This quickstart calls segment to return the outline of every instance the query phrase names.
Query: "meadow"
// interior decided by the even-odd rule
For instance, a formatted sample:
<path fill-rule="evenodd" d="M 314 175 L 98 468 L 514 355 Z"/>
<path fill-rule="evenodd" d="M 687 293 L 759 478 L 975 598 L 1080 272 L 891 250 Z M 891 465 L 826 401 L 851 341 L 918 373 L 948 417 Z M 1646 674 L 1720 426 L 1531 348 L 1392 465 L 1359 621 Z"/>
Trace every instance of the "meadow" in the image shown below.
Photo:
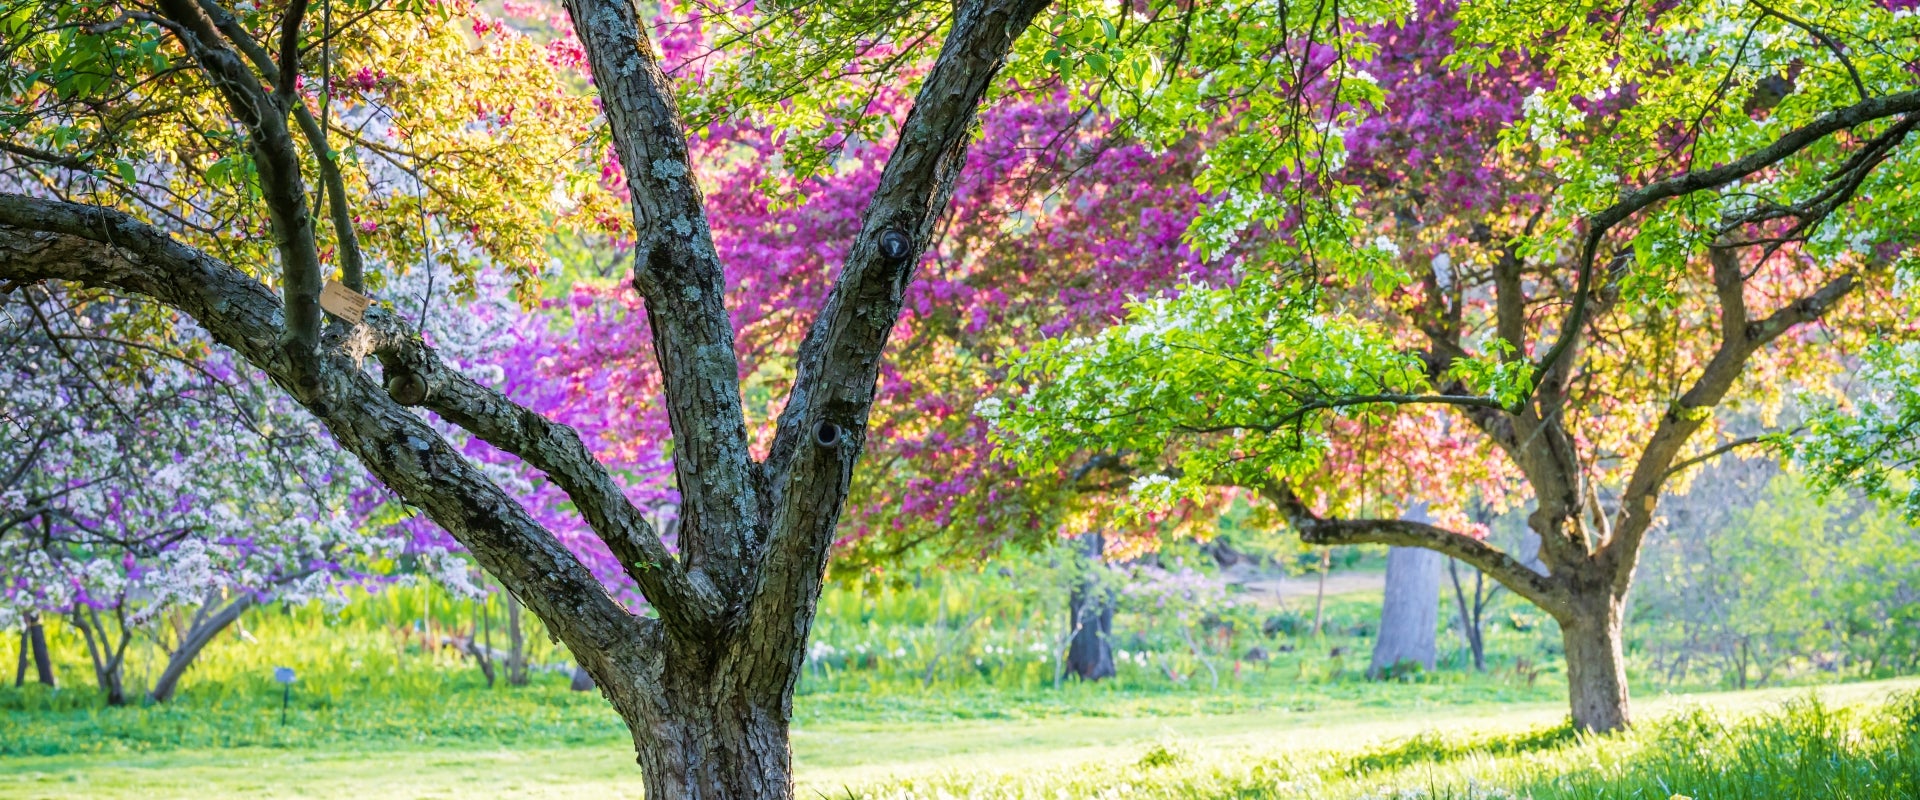
<path fill-rule="evenodd" d="M 1120 675 L 1093 684 L 1060 677 L 1054 648 L 1061 626 L 1058 566 L 1030 557 L 1004 570 L 908 572 L 830 587 L 795 708 L 796 777 L 807 796 L 871 798 L 1006 797 L 1326 798 L 1909 797 L 1920 791 L 1920 681 L 1900 679 L 1721 693 L 1706 685 L 1639 685 L 1640 727 L 1615 738 L 1575 735 L 1565 724 L 1564 683 L 1553 665 L 1554 637 L 1507 606 L 1488 631 L 1490 668 L 1475 673 L 1454 640 L 1443 639 L 1440 669 L 1372 682 L 1362 676 L 1379 592 L 1353 591 L 1328 597 L 1318 637 L 1303 626 L 1312 597 L 1270 597 L 1187 574 L 1169 594 L 1131 597 L 1114 624 Z M 209 650 L 174 703 L 107 709 L 92 692 L 71 630 L 52 628 L 64 688 L 0 688 L 0 798 L 547 798 L 637 796 L 640 791 L 627 732 L 596 691 L 570 691 L 567 656 L 538 629 L 528 631 L 533 678 L 527 687 L 489 686 L 471 658 L 438 640 L 477 633 L 503 642 L 503 609 L 423 584 L 352 598 L 342 605 L 262 609 Z M 128 677 L 138 687 L 153 655 L 136 648 Z M 285 697 L 271 673 L 290 666 L 299 678 Z"/>

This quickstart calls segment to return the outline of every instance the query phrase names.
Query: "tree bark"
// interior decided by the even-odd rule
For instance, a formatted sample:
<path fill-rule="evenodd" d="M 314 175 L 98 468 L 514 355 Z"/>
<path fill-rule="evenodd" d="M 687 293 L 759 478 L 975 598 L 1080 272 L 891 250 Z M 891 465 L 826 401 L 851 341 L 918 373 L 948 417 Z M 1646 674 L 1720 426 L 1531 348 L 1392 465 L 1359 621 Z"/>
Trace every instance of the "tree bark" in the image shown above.
<path fill-rule="evenodd" d="M 1436 656 L 1436 634 L 1441 570 L 1445 556 L 1426 548 L 1394 547 L 1389 549 L 1385 593 L 1378 634 L 1368 672 L 1368 678 L 1377 679 L 1389 675 L 1394 668 L 1404 662 L 1413 662 L 1430 671 L 1434 668 Z"/>
<path fill-rule="evenodd" d="M 1576 614 L 1560 621 L 1568 669 L 1569 696 L 1573 723 L 1577 729 L 1602 733 L 1623 729 L 1632 723 L 1624 656 L 1623 617 L 1624 603 L 1604 594 L 1597 598 L 1580 597 L 1576 601 Z"/>
<path fill-rule="evenodd" d="M 244 612 L 256 603 L 252 593 L 243 592 L 211 614 L 197 614 L 192 624 L 169 655 L 166 665 L 150 692 L 150 698 L 157 703 L 169 702 L 176 693 L 179 682 L 201 652 L 223 631 L 239 619 Z"/>
<path fill-rule="evenodd" d="M 49 687 L 57 687 L 57 681 L 43 624 L 37 615 L 30 615 L 23 631 L 23 647 L 30 647 L 37 681 Z"/>
<path fill-rule="evenodd" d="M 657 64 L 640 5 L 630 0 L 567 0 L 625 174 L 635 226 L 634 285 L 642 296 L 665 391 L 682 522 L 674 554 L 578 435 L 451 368 L 392 309 L 376 306 L 356 326 L 321 322 L 310 292 L 318 262 L 299 169 L 283 169 L 286 109 L 264 108 L 258 87 L 198 8 L 185 0 L 161 0 L 173 32 L 221 88 L 235 122 L 250 129 L 281 264 L 284 300 L 255 278 L 122 211 L 0 191 L 0 282 L 59 280 L 141 294 L 183 312 L 298 400 L 385 485 L 444 528 L 563 642 L 632 731 L 649 798 L 792 798 L 787 735 L 793 695 L 839 518 L 863 445 L 882 358 L 918 263 L 934 238 L 977 127 L 978 111 L 1013 46 L 1048 0 L 963 0 L 952 7 L 944 40 L 905 119 L 832 289 L 798 350 L 793 381 L 765 459 L 756 461 L 746 433 L 725 283 L 669 80 Z M 632 614 L 560 541 L 421 418 L 426 410 L 539 469 L 562 490 L 640 589 L 654 615 Z M 387 380 L 384 392 L 363 364 L 370 353 Z"/>
<path fill-rule="evenodd" d="M 1096 681 L 1118 675 L 1111 648 L 1111 629 L 1115 603 L 1112 590 L 1102 581 L 1104 538 L 1100 533 L 1090 533 L 1081 537 L 1080 569 L 1069 596 L 1069 621 L 1071 632 L 1065 666 L 1067 672 L 1083 680 Z"/>

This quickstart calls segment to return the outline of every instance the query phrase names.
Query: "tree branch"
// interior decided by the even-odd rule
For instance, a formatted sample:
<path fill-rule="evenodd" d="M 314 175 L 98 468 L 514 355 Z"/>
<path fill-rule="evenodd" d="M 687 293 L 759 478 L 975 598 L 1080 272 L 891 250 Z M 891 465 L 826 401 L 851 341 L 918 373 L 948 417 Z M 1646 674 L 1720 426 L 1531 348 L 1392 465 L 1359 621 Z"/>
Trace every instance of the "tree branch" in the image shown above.
<path fill-rule="evenodd" d="M 554 422 L 446 365 L 401 317 L 383 308 L 373 307 L 364 316 L 371 352 L 378 357 L 387 376 L 387 394 L 402 405 L 421 405 L 500 449 L 518 456 L 550 477 L 566 494 L 670 628 L 687 635 L 704 635 L 723 615 L 722 597 L 702 573 L 688 571 L 667 549 L 647 518 L 628 500 L 603 464 L 591 453 L 573 428 Z"/>
<path fill-rule="evenodd" d="M 805 627 L 793 625 L 794 615 L 811 613 L 853 468 L 863 447 L 883 349 L 900 312 L 913 271 L 951 195 L 980 106 L 1012 46 L 1049 0 L 966 0 L 958 4 L 947 38 L 902 127 L 839 277 L 799 350 L 795 383 L 786 401 L 765 469 L 770 488 L 765 500 L 780 540 L 768 543 L 762 580 L 749 612 L 753 628 L 797 636 Z M 804 649 L 795 647 L 763 647 L 764 658 L 785 658 Z"/>
<path fill-rule="evenodd" d="M 630 675 L 623 662 L 659 623 L 629 614 L 564 546 L 412 412 L 391 400 L 357 365 L 344 342 L 333 342 L 311 364 L 312 392 L 295 397 L 385 484 L 452 534 L 489 571 L 540 615 L 597 676 L 629 678 L 609 691 L 636 692 L 645 676 Z M 0 280 L 27 282 L 56 280 L 117 289 L 157 300 L 194 318 L 219 342 L 287 388 L 298 369 L 279 342 L 283 310 L 273 294 L 260 282 L 126 214 L 109 209 L 0 193 Z"/>
<path fill-rule="evenodd" d="M 332 227 L 337 241 L 342 284 L 357 292 L 364 290 L 364 257 L 359 244 L 342 174 L 324 128 L 315 118 L 305 102 L 293 98 L 289 103 L 309 148 L 315 153 Z M 218 28 L 248 59 L 267 81 L 278 87 L 283 85 L 280 76 L 283 71 L 232 15 L 211 0 L 198 0 L 200 6 Z"/>
<path fill-rule="evenodd" d="M 1710 461 L 1727 454 L 1737 449 L 1765 442 L 1769 438 L 1763 435 L 1740 437 L 1730 441 L 1699 455 L 1675 463 L 1669 467 L 1663 478 L 1670 477 L 1691 467 Z"/>
<path fill-rule="evenodd" d="M 689 569 L 705 571 L 732 601 L 743 597 L 755 566 L 753 555 L 766 536 L 757 502 L 762 484 L 748 449 L 731 320 L 723 301 L 726 289 L 671 85 L 660 68 L 634 0 L 567 0 L 565 5 L 585 49 L 631 195 L 630 205 L 635 227 L 634 287 L 644 296 L 673 435 L 675 472 L 683 502 L 680 549 Z"/>
<path fill-rule="evenodd" d="M 1618 202 L 1587 217 L 1588 230 L 1579 251 L 1577 284 L 1570 309 L 1553 346 L 1533 365 L 1536 375 L 1543 374 L 1567 353 L 1585 322 L 1593 267 L 1600 243 L 1611 229 L 1636 213 L 1664 200 L 1721 186 L 1777 164 L 1834 133 L 1887 117 L 1920 111 L 1920 89 L 1866 100 L 1827 114 L 1780 137 L 1771 144 L 1733 162 L 1708 169 L 1695 170 L 1657 181 L 1623 195 Z"/>
<path fill-rule="evenodd" d="M 1436 551 L 1467 563 L 1558 618 L 1571 610 L 1571 594 L 1559 579 L 1535 571 L 1503 551 L 1481 540 L 1429 524 L 1404 520 L 1374 519 L 1343 520 L 1319 517 L 1284 481 L 1260 487 L 1261 493 L 1276 505 L 1305 543 L 1325 546 L 1345 544 L 1381 544 L 1404 547 L 1418 547 Z"/>
<path fill-rule="evenodd" d="M 1785 306 L 1764 319 L 1744 325 L 1724 340 L 1693 384 L 1660 419 L 1641 454 L 1621 496 L 1620 520 L 1615 524 L 1616 535 L 1597 555 L 1607 563 L 1617 590 L 1624 593 L 1666 478 L 1682 467 L 1673 466 L 1674 460 L 1687 441 L 1710 420 L 1712 408 L 1718 405 L 1742 375 L 1750 356 L 1795 326 L 1818 318 L 1857 287 L 1856 275 L 1848 273 L 1833 279 L 1816 291 Z M 1730 259 L 1728 254 L 1715 256 Z"/>
<path fill-rule="evenodd" d="M 300 168 L 300 160 L 286 121 L 286 108 L 269 95 L 242 58 L 223 45 L 218 31 L 194 0 L 159 0 L 158 5 L 168 26 L 222 94 L 235 119 L 248 130 L 262 192 L 280 255 L 285 313 L 283 344 L 293 359 L 294 375 L 289 387 L 303 402 L 315 386 L 305 369 L 318 344 L 321 314 L 317 299 L 321 288 L 321 268 Z"/>

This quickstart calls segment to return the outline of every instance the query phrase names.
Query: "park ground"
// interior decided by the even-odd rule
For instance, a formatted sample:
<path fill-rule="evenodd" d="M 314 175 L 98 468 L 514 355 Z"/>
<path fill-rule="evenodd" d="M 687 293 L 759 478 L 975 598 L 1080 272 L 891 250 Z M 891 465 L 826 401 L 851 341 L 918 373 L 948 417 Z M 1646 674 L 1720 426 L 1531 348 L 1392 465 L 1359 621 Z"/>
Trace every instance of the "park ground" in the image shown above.
<path fill-rule="evenodd" d="M 1119 676 L 1092 685 L 1062 679 L 1052 655 L 1061 581 L 1026 569 L 961 576 L 932 574 L 829 590 L 795 706 L 793 745 L 802 797 L 890 800 L 1107 798 L 1340 800 L 1555 800 L 1559 798 L 1920 798 L 1920 677 L 1865 680 L 1810 671 L 1792 685 L 1738 692 L 1710 684 L 1660 684 L 1650 672 L 1636 674 L 1636 729 L 1606 739 L 1575 735 L 1565 725 L 1564 685 L 1551 628 L 1509 602 L 1488 629 L 1489 667 L 1474 671 L 1449 638 L 1439 670 L 1374 682 L 1360 675 L 1380 600 L 1378 575 L 1364 570 L 1333 576 L 1319 632 L 1313 632 L 1316 582 L 1277 578 L 1206 584 L 1224 595 L 1193 594 L 1184 578 L 1163 596 L 1135 597 L 1114 627 Z M 311 606 L 259 613 L 203 657 L 181 698 L 167 705 L 102 706 L 89 690 L 78 643 L 55 627 L 63 689 L 0 686 L 0 798 L 130 800 L 569 798 L 639 797 L 640 787 L 626 730 L 597 693 L 569 691 L 564 656 L 535 628 L 531 686 L 487 686 L 471 659 L 440 643 L 447 635 L 486 630 L 499 642 L 499 609 L 424 587 L 386 590 L 328 611 Z M 283 693 L 270 676 L 281 665 L 300 674 L 282 723 Z M 153 669 L 152 653 L 138 650 L 130 675 L 136 688 Z"/>
<path fill-rule="evenodd" d="M 1356 757 L 1420 738 L 1481 739 L 1552 729 L 1565 715 L 1557 702 L 1523 702 L 1467 707 L 1398 699 L 1404 704 L 1301 712 L 1270 710 L 1237 713 L 1119 718 L 1090 717 L 902 723 L 829 722 L 800 726 L 793 741 L 803 796 L 842 797 L 878 787 L 901 786 L 904 779 L 963 780 L 982 785 L 1011 781 L 1041 781 L 1059 773 L 1139 770 L 1158 756 L 1186 759 L 1199 769 L 1220 765 L 1297 761 L 1302 764 Z M 0 797 L 34 800 L 62 798 L 121 800 L 260 798 L 597 798 L 638 796 L 639 785 L 629 749 L 615 738 L 568 746 L 372 748 L 182 750 L 163 753 L 10 757 L 0 761 Z M 1816 702 L 1829 709 L 1856 707 L 1920 688 L 1920 678 L 1807 688 L 1665 696 L 1642 699 L 1637 709 L 1652 721 L 1704 710 L 1727 719 Z"/>

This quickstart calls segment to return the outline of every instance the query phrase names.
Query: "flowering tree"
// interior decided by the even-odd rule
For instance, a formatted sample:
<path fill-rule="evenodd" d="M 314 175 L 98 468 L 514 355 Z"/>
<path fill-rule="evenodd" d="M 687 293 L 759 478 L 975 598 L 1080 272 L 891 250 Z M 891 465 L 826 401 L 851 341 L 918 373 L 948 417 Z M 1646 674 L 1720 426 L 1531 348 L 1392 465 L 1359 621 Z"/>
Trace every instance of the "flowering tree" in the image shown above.
<path fill-rule="evenodd" d="M 370 308 L 359 326 L 324 320 L 318 302 L 323 277 L 337 269 L 347 287 L 359 288 L 405 240 L 357 242 L 356 211 L 392 209 L 404 196 L 371 186 L 331 144 L 332 52 L 435 68 L 503 89 L 502 99 L 474 92 L 476 85 L 425 98 L 422 87 L 366 76 L 387 98 L 363 98 L 362 118 L 409 130 L 408 112 L 458 114 L 452 135 L 540 139 L 518 150 L 553 156 L 522 175 L 433 175 L 417 151 L 375 140 L 349 142 L 366 158 L 384 154 L 421 171 L 420 184 L 450 196 L 440 218 L 462 208 L 498 214 L 503 232 L 527 232 L 546 222 L 510 199 L 551 196 L 554 180 L 523 196 L 485 182 L 526 178 L 538 183 L 579 149 L 558 127 L 582 108 L 508 44 L 478 60 L 464 51 L 434 63 L 448 11 L 370 9 L 349 19 L 312 19 L 305 0 L 260 9 L 166 0 L 136 10 L 85 2 L 45 4 L 7 17 L 7 118 L 8 150 L 42 169 L 117 174 L 124 182 L 183 181 L 178 197 L 199 198 L 215 162 L 243 185 L 224 208 L 266 236 L 262 247 L 215 247 L 183 232 L 204 219 L 200 210 L 170 218 L 127 187 L 79 181 L 78 203 L 17 191 L 0 193 L 0 280 L 112 287 L 177 308 L 269 376 L 393 491 L 444 528 L 569 646 L 632 728 L 650 797 L 787 797 L 792 791 L 786 735 L 792 694 L 838 515 L 865 437 L 882 352 L 905 299 L 905 289 L 950 195 L 981 105 L 1017 40 L 1046 4 L 1032 0 L 986 0 L 885 12 L 873 20 L 769 10 L 758 30 L 818 48 L 788 48 L 838 65 L 878 38 L 890 42 L 891 60 L 931 60 L 877 179 L 842 267 L 797 353 L 791 390 L 763 459 L 749 445 L 724 277 L 675 98 L 635 5 L 595 0 L 568 3 L 620 163 L 633 226 L 634 275 L 659 364 L 680 506 L 677 556 L 577 434 L 449 367 L 391 307 Z M 412 409 L 424 409 L 540 469 L 570 500 L 658 616 L 639 615 L 620 604 L 573 553 Z M 118 125 L 157 109 L 202 135 L 193 141 L 140 139 Z M 482 226 L 469 229 L 475 247 L 511 254 L 517 242 Z M 307 176 L 327 188 L 325 224 L 314 221 Z M 369 355 L 384 374 L 384 388 L 363 369 Z M 346 50 L 345 31 L 357 32 L 363 51 Z M 493 28 L 481 20 L 475 36 L 491 43 Z M 447 80 L 423 68 L 424 84 Z"/>
<path fill-rule="evenodd" d="M 1277 160 L 1212 159 L 1201 181 L 1226 192 L 1192 232 L 1202 242 L 1264 224 L 1282 232 L 1237 284 L 1194 284 L 1177 299 L 1138 303 L 1127 322 L 1091 339 L 1047 342 L 1025 367 L 1042 383 L 1011 405 L 1004 433 L 1033 469 L 1052 470 L 1085 451 L 1143 453 L 1131 466 L 1141 498 L 1169 500 L 1232 485 L 1260 490 L 1311 544 L 1375 543 L 1432 548 L 1472 564 L 1557 618 L 1565 638 L 1572 719 L 1583 729 L 1612 730 L 1630 722 L 1620 622 L 1638 556 L 1664 490 L 1700 461 L 1757 440 L 1713 413 L 1725 405 L 1771 410 L 1789 384 L 1818 390 L 1855 332 L 1885 313 L 1886 261 L 1910 235 L 1914 153 L 1904 145 L 1920 101 L 1912 89 L 1914 17 L 1874 3 L 1770 5 L 1670 4 L 1626 11 L 1580 4 L 1525 9 L 1473 2 L 1425 7 L 1403 27 L 1335 26 L 1298 61 L 1324 67 L 1296 93 L 1321 116 L 1300 131 L 1275 130 Z M 1423 523 L 1371 516 L 1352 502 L 1351 453 L 1368 445 L 1407 475 L 1398 492 L 1456 510 L 1474 494 L 1529 507 L 1546 573 L 1528 567 L 1458 519 Z M 1396 37 L 1450 44 L 1450 54 L 1374 64 Z M 1218 78 L 1191 84 L 1204 97 L 1241 97 L 1250 85 Z"/>
<path fill-rule="evenodd" d="M 1912 262 L 1901 262 L 1895 297 L 1905 302 L 1876 333 L 1877 342 L 1864 352 L 1860 384 L 1844 406 L 1837 402 L 1818 409 L 1805 435 L 1790 442 L 1795 458 L 1810 468 L 1817 487 L 1830 492 L 1856 487 L 1878 498 L 1897 502 L 1909 519 L 1920 519 L 1920 483 L 1914 482 L 1913 469 L 1920 461 L 1920 336 L 1916 336 L 1913 283 L 1920 275 Z"/>
<path fill-rule="evenodd" d="M 0 619 L 63 614 L 84 637 L 98 683 L 110 705 L 125 703 L 123 657 L 138 628 L 146 625 L 168 651 L 168 661 L 151 688 L 151 697 L 164 702 L 204 646 L 250 607 L 268 598 L 300 602 L 367 578 L 359 566 L 387 554 L 394 545 L 359 522 L 379 495 L 369 490 L 359 467 L 310 441 L 325 434 L 202 344 L 176 351 L 137 346 L 114 335 L 125 328 L 128 306 L 110 297 L 51 293 L 35 287 L 0 320 L 0 395 L 8 400 L 0 444 L 9 466 L 0 496 Z"/>

